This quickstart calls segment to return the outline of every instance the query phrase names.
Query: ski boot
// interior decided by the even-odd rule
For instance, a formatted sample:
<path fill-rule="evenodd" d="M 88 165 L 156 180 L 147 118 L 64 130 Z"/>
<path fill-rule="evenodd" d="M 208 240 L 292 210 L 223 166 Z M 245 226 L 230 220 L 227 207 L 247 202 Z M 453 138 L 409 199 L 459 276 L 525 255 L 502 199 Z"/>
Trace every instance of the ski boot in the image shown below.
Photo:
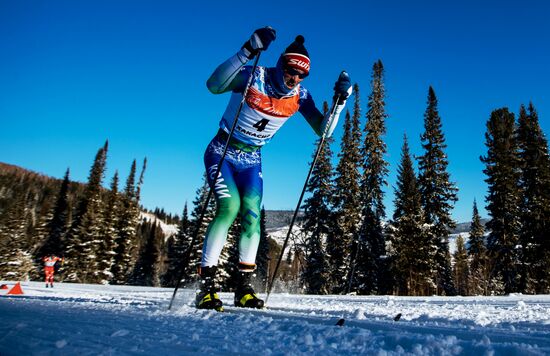
<path fill-rule="evenodd" d="M 222 313 L 223 309 L 223 304 L 216 292 L 217 292 L 214 279 L 216 274 L 216 265 L 211 267 L 202 267 L 200 272 L 201 282 L 200 289 L 196 297 L 195 305 L 199 309 L 212 309 Z"/>
<path fill-rule="evenodd" d="M 258 298 L 250 282 L 252 276 L 252 272 L 247 272 L 239 271 L 239 275 L 237 287 L 234 300 L 235 306 L 239 307 L 248 308 L 255 308 L 259 309 L 263 308 L 264 304 L 263 300 Z"/>

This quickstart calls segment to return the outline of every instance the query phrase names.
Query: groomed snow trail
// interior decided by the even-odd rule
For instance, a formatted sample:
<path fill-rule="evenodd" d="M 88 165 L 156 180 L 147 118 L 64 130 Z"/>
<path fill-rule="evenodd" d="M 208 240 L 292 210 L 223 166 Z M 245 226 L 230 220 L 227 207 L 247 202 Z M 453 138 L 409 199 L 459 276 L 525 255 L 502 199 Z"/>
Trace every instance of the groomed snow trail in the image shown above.
<path fill-rule="evenodd" d="M 550 296 L 459 297 L 327 296 L 276 294 L 271 295 L 267 310 L 247 310 L 231 307 L 233 294 L 221 293 L 227 313 L 197 310 L 193 307 L 194 289 L 180 289 L 172 311 L 166 310 L 173 289 L 121 286 L 108 286 L 58 283 L 52 290 L 37 282 L 23 282 L 23 296 L 6 296 L 7 289 L 0 292 L 0 355 L 54 355 L 197 354 L 250 354 L 275 355 L 311 354 L 442 355 L 467 354 L 550 355 Z M 340 317 L 345 319 L 344 326 L 335 326 Z M 400 321 L 392 320 L 397 313 L 402 313 Z M 12 286 L 15 282 L 1 282 Z"/>

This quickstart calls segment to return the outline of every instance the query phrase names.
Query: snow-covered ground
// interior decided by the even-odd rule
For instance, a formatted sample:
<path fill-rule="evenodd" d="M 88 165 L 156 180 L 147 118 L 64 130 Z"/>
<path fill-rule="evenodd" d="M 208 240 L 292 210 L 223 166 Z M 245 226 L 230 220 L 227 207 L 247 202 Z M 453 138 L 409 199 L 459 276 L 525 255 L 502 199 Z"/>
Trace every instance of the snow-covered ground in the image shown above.
<path fill-rule="evenodd" d="M 550 296 L 459 297 L 325 296 L 274 294 L 269 298 L 267 310 L 248 310 L 226 307 L 227 313 L 199 310 L 193 308 L 194 290 L 181 289 L 172 310 L 166 310 L 173 289 L 140 287 L 69 284 L 56 284 L 52 290 L 37 282 L 23 282 L 24 296 L 6 296 L 7 290 L 0 290 L 0 355 L 107 355 L 144 354 L 149 355 L 230 354 L 292 355 L 299 354 L 368 354 L 383 355 L 404 354 L 539 355 L 550 354 Z M 232 303 L 232 293 L 220 293 L 226 306 Z M 334 325 L 341 318 L 346 319 L 343 326 Z M 393 321 L 398 313 L 402 314 L 400 321 Z M 15 282 L 0 282 L 12 286 Z"/>

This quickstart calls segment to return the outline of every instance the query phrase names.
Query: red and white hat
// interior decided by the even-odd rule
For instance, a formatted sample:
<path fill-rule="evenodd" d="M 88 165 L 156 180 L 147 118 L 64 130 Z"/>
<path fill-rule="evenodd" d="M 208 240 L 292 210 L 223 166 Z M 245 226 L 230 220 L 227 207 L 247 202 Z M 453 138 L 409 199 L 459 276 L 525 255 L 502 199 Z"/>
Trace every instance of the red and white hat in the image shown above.
<path fill-rule="evenodd" d="M 306 75 L 309 74 L 310 68 L 310 60 L 308 52 L 304 46 L 305 39 L 302 35 L 298 35 L 293 43 L 288 46 L 285 51 L 281 56 L 283 66 L 291 67 L 292 68 L 303 71 Z"/>

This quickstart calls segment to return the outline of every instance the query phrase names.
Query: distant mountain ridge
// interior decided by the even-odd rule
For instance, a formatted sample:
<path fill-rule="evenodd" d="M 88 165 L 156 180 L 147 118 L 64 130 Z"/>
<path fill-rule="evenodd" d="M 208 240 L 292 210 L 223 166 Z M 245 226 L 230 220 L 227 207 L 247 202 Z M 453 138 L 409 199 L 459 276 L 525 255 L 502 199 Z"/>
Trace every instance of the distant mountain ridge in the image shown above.
<path fill-rule="evenodd" d="M 293 215 L 294 211 L 288 210 L 266 210 L 266 229 L 270 230 L 274 229 L 278 229 L 287 226 L 289 226 Z M 300 222 L 304 215 L 303 211 L 299 211 L 297 218 L 297 222 Z"/>
<path fill-rule="evenodd" d="M 266 229 L 271 230 L 278 229 L 289 226 L 293 215 L 294 211 L 288 210 L 266 210 Z M 470 229 L 471 222 L 462 222 L 457 224 L 456 228 L 451 231 L 451 234 L 469 233 Z M 303 211 L 300 211 L 296 223 L 299 224 L 304 215 Z M 484 226 L 489 219 L 481 219 L 481 222 Z"/>

